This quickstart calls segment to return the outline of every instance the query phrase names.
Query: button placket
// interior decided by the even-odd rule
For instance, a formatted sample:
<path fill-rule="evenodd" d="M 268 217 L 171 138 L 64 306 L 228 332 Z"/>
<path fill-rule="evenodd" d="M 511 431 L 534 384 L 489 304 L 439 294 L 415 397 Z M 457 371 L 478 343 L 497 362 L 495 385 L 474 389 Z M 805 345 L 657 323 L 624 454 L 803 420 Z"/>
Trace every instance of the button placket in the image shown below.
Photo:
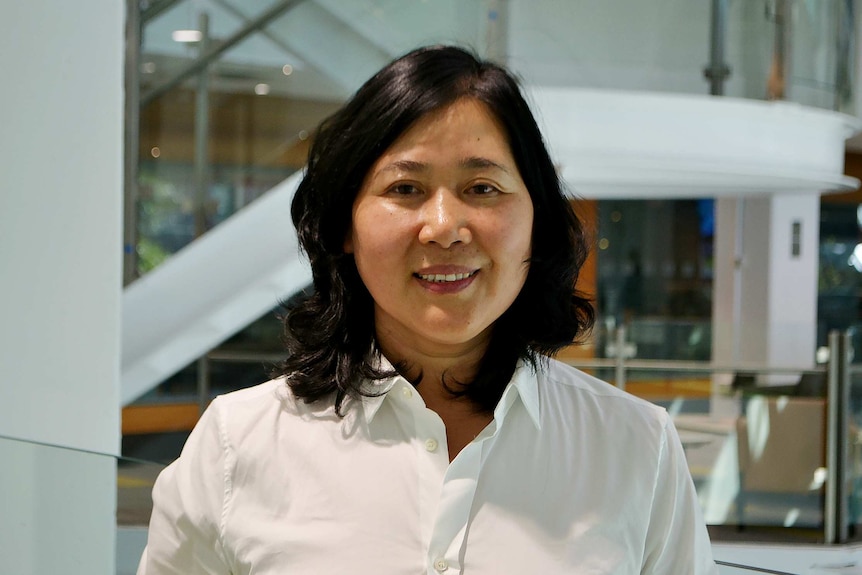
<path fill-rule="evenodd" d="M 437 414 L 426 408 L 420 396 L 416 396 L 411 403 L 414 426 L 413 446 L 418 466 L 417 470 L 420 496 L 420 519 L 422 526 L 423 541 L 427 545 L 431 538 L 440 496 L 440 491 L 449 462 L 447 450 L 438 443 L 433 451 L 428 449 L 427 440 L 445 436 L 445 426 Z M 433 561 L 442 556 L 438 554 L 430 556 L 430 561 L 426 565 L 433 566 Z"/>
<path fill-rule="evenodd" d="M 493 435 L 467 445 L 448 466 L 443 482 L 429 547 L 429 558 L 437 573 L 437 562 L 442 559 L 446 565 L 446 569 L 453 569 L 457 571 L 461 569 L 460 561 L 461 551 L 465 542 L 466 534 L 479 474 L 483 459 L 483 454 Z"/>

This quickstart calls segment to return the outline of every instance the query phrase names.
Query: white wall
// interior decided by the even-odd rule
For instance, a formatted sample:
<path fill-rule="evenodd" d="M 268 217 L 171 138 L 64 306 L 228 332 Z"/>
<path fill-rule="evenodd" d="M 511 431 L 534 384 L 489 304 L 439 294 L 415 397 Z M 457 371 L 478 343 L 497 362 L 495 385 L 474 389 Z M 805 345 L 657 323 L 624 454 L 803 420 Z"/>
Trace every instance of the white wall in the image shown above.
<path fill-rule="evenodd" d="M 816 343 L 819 207 L 819 195 L 812 194 L 791 194 L 762 198 L 720 199 L 717 206 L 717 225 L 715 261 L 713 361 L 724 364 L 745 363 L 792 367 L 813 367 Z M 793 221 L 801 224 L 800 250 L 797 257 L 791 254 L 792 229 Z M 742 206 L 742 222 L 737 221 L 739 202 Z"/>
<path fill-rule="evenodd" d="M 4 78 L 0 98 L 0 319 L 0 434 L 103 452 L 119 452 L 119 307 L 121 284 L 122 137 L 124 25 L 123 3 L 113 0 L 70 2 L 63 0 L 30 0 L 0 3 L 0 65 Z M 112 459 L 0 440 L 0 555 L 5 573 L 111 573 L 114 568 L 116 470 Z"/>

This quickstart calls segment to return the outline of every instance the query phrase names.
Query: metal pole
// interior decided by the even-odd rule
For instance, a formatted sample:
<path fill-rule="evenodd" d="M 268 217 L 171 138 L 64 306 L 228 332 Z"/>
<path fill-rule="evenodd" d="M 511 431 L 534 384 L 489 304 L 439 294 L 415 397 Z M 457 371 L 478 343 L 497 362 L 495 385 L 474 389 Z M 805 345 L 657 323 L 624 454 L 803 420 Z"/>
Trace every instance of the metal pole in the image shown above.
<path fill-rule="evenodd" d="M 199 358 L 197 364 L 197 387 L 198 395 L 199 411 L 202 415 L 209 403 L 210 389 L 210 367 L 208 358 L 204 355 Z"/>
<path fill-rule="evenodd" d="M 850 405 L 850 380 L 851 344 L 849 332 L 845 331 L 840 334 L 838 388 L 838 415 L 836 435 L 838 468 L 837 469 L 837 506 L 836 515 L 837 525 L 836 534 L 838 543 L 847 543 L 849 532 L 849 497 L 848 472 Z"/>
<path fill-rule="evenodd" d="M 727 15 L 728 9 L 727 0 L 712 0 L 712 8 L 710 38 L 710 62 L 708 67 L 704 69 L 703 73 L 710 83 L 710 95 L 722 95 L 724 91 L 724 83 L 731 71 L 725 62 L 725 36 L 727 24 Z"/>
<path fill-rule="evenodd" d="M 485 57 L 490 60 L 501 64 L 505 64 L 508 57 L 508 39 L 507 35 L 508 7 L 508 0 L 489 0 L 486 4 L 486 12 Z M 465 3 L 463 9 L 473 10 L 476 7 Z"/>
<path fill-rule="evenodd" d="M 166 93 L 187 79 L 198 74 L 225 52 L 244 40 L 249 36 L 300 3 L 305 0 L 283 0 L 249 23 L 224 41 L 214 43 L 199 57 L 177 73 L 174 77 L 145 93 L 141 97 L 141 106 L 145 106 L 150 102 Z"/>
<path fill-rule="evenodd" d="M 199 237 L 207 232 L 207 215 L 206 211 L 208 191 L 207 171 L 208 163 L 209 96 L 208 83 L 208 71 L 205 67 L 199 74 L 196 95 L 194 132 L 195 147 L 194 164 L 195 201 L 194 206 L 195 238 Z M 202 37 L 200 43 L 200 53 L 205 54 L 209 41 L 209 18 L 207 13 L 201 13 L 199 17 L 199 26 Z"/>
<path fill-rule="evenodd" d="M 838 4 L 836 14 L 836 72 L 833 111 L 844 111 L 847 104 L 851 102 L 854 88 L 852 80 L 854 35 L 855 15 L 854 4 L 853 0 L 840 0 Z"/>
<path fill-rule="evenodd" d="M 140 61 L 142 30 L 138 0 L 126 0 L 126 41 L 124 79 L 125 96 L 124 113 L 124 192 L 123 211 L 124 215 L 123 226 L 123 285 L 129 285 L 137 276 L 137 243 L 138 235 L 137 222 L 139 146 L 140 132 Z"/>
<path fill-rule="evenodd" d="M 615 344 L 616 348 L 615 361 L 615 384 L 620 390 L 625 390 L 626 382 L 625 348 L 626 342 L 626 329 L 623 324 L 616 329 L 615 336 Z"/>
<path fill-rule="evenodd" d="M 841 340 L 839 332 L 834 330 L 829 333 L 828 339 L 829 347 L 829 357 L 827 373 L 826 432 L 826 468 L 827 472 L 824 501 L 824 542 L 829 545 L 837 542 L 839 487 L 840 482 L 838 440 L 837 434 L 839 415 L 839 399 L 841 352 Z"/>
<path fill-rule="evenodd" d="M 767 100 L 782 100 L 787 99 L 789 90 L 787 83 L 791 61 L 791 51 L 792 9 L 789 0 L 775 0 L 773 18 L 775 25 L 775 32 L 773 44 L 773 54 L 767 84 Z"/>

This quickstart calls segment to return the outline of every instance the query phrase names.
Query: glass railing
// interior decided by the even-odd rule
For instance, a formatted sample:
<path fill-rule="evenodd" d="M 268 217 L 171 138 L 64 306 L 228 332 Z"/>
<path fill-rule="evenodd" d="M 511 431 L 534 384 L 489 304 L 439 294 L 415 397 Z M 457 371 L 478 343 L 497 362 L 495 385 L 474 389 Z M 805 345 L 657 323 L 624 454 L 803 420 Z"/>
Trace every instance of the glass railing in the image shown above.
<path fill-rule="evenodd" d="M 117 575 L 134 575 L 146 541 L 146 530 L 152 510 L 151 491 L 156 478 L 163 468 L 163 464 L 0 436 L 0 456 L 4 462 L 0 469 L 0 489 L 3 513 L 0 517 L 0 551 L 5 572 L 26 573 L 30 575 L 50 575 L 63 572 L 79 572 L 94 562 L 103 564 L 109 552 L 104 541 L 91 541 L 92 522 L 110 522 L 115 500 L 94 484 L 116 476 L 116 568 L 92 568 L 88 572 L 113 572 Z M 749 572 L 782 573 L 763 569 L 763 565 L 747 566 L 741 562 L 719 561 L 722 575 Z M 70 532 L 76 533 L 74 549 L 63 548 Z"/>
<path fill-rule="evenodd" d="M 163 468 L 163 464 L 4 436 L 0 436 L 0 553 L 4 572 L 43 575 L 56 573 L 115 572 L 119 575 L 133 575 L 145 541 L 145 531 L 152 509 L 151 491 L 156 477 Z M 116 569 L 108 569 L 104 561 L 113 559 L 107 553 L 111 548 L 104 539 L 116 536 Z"/>
<path fill-rule="evenodd" d="M 666 408 L 673 418 L 683 444 L 704 513 L 714 540 L 813 543 L 832 543 L 862 540 L 862 417 L 862 366 L 852 365 L 852 333 L 833 334 L 823 358 L 828 364 L 786 368 L 751 363 L 732 365 L 706 361 L 675 361 L 640 358 L 626 328 L 614 330 L 604 358 L 565 360 L 571 364 Z"/>
<path fill-rule="evenodd" d="M 836 360 L 828 364 L 780 368 L 775 366 L 641 358 L 627 336 L 628 330 L 618 328 L 604 350 L 606 357 L 587 359 L 561 354 L 564 361 L 667 409 L 677 426 L 706 518 L 716 541 L 754 540 L 808 543 L 862 540 L 862 398 L 862 367 L 849 364 L 850 355 L 829 350 Z M 147 441 L 159 441 L 157 428 L 140 428 L 123 438 L 129 453 L 149 459 L 168 460 L 178 455 L 182 442 L 203 408 L 216 395 L 266 380 L 266 366 L 275 365 L 282 356 L 237 348 L 232 351 L 213 351 L 196 363 L 197 377 L 190 377 L 183 393 L 172 396 L 186 405 L 187 417 L 177 412 L 172 423 L 186 422 L 183 428 L 160 430 L 177 436 L 164 438 L 162 455 L 145 449 Z M 151 409 L 176 410 L 178 406 L 156 399 L 146 405 L 126 409 Z M 840 482 L 843 487 L 829 491 L 830 468 L 845 479 L 833 476 L 833 488 Z M 834 379 L 836 388 L 830 393 L 830 384 Z M 124 417 L 124 426 L 133 424 Z"/>
<path fill-rule="evenodd" d="M 781 99 L 826 109 L 853 112 L 853 88 L 855 81 L 854 3 L 844 0 L 771 0 L 763 2 L 736 2 L 720 0 L 698 2 L 613 0 L 599 3 L 566 3 L 541 0 L 537 2 L 512 4 L 508 17 L 515 25 L 509 39 L 509 60 L 532 84 L 699 94 L 711 93 L 753 99 Z"/>

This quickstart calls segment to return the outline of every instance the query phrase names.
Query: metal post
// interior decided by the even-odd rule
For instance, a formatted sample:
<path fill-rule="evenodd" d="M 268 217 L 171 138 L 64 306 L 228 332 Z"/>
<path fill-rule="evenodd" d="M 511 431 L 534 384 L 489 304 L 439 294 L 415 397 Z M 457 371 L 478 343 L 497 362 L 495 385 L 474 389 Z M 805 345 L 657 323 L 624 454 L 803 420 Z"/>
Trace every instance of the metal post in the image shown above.
<path fill-rule="evenodd" d="M 140 127 L 140 62 L 142 27 L 138 0 L 126 0 L 126 40 L 125 61 L 124 150 L 123 253 L 123 284 L 128 286 L 137 276 L 137 254 L 138 224 L 137 219 L 138 197 L 138 174 Z"/>
<path fill-rule="evenodd" d="M 724 83 L 731 71 L 725 62 L 725 36 L 727 24 L 727 15 L 728 9 L 727 0 L 712 0 L 712 9 L 710 39 L 710 62 L 708 67 L 704 69 L 703 73 L 710 83 L 710 95 L 722 95 L 724 91 Z"/>
<path fill-rule="evenodd" d="M 194 180 L 195 186 L 194 199 L 194 206 L 195 238 L 199 237 L 207 232 L 207 207 L 208 185 L 207 171 L 208 165 L 209 95 L 208 84 L 208 68 L 203 68 L 198 77 L 196 96 L 194 131 L 195 148 L 194 163 Z M 209 19 L 208 14 L 204 12 L 199 15 L 199 28 L 202 35 L 199 47 L 199 55 L 205 54 L 209 43 Z"/>
<path fill-rule="evenodd" d="M 508 57 L 508 40 L 507 36 L 508 4 L 508 0 L 489 0 L 486 4 L 486 11 L 485 58 L 501 64 L 505 64 Z M 465 3 L 463 9 L 474 10 L 475 6 Z"/>
<path fill-rule="evenodd" d="M 197 386 L 199 409 L 200 414 L 203 414 L 209 403 L 210 389 L 210 368 L 209 360 L 206 355 L 199 357 L 197 364 Z"/>
<path fill-rule="evenodd" d="M 824 505 L 824 541 L 828 544 L 845 542 L 848 537 L 848 504 L 846 479 L 847 445 L 847 427 L 848 419 L 850 377 L 849 373 L 850 349 L 849 334 L 832 331 L 829 335 L 829 351 L 827 399 L 826 454 L 827 477 Z"/>
<path fill-rule="evenodd" d="M 775 24 L 775 30 L 772 61 L 767 82 L 767 100 L 783 100 L 788 98 L 788 88 L 787 83 L 789 75 L 791 62 L 791 45 L 792 17 L 790 0 L 774 0 L 774 7 L 773 20 Z"/>
<path fill-rule="evenodd" d="M 854 35 L 855 15 L 854 2 L 850 0 L 840 0 L 837 5 L 836 18 L 836 66 L 835 89 L 833 98 L 833 111 L 846 111 L 847 105 L 851 103 L 854 89 L 852 78 L 855 64 L 854 59 L 854 46 L 855 42 Z"/>
<path fill-rule="evenodd" d="M 615 361 L 615 384 L 620 390 L 625 390 L 626 382 L 626 367 L 625 363 L 626 359 L 626 329 L 623 324 L 616 329 L 615 336 L 615 344 L 616 348 Z"/>
<path fill-rule="evenodd" d="M 845 331 L 840 334 L 839 356 L 838 395 L 839 402 L 838 409 L 838 425 L 836 434 L 838 467 L 837 471 L 838 481 L 836 518 L 837 522 L 837 543 L 846 543 L 849 535 L 849 498 L 850 494 L 848 482 L 849 456 L 850 390 L 851 382 L 850 373 L 851 351 L 851 342 L 849 332 Z"/>

